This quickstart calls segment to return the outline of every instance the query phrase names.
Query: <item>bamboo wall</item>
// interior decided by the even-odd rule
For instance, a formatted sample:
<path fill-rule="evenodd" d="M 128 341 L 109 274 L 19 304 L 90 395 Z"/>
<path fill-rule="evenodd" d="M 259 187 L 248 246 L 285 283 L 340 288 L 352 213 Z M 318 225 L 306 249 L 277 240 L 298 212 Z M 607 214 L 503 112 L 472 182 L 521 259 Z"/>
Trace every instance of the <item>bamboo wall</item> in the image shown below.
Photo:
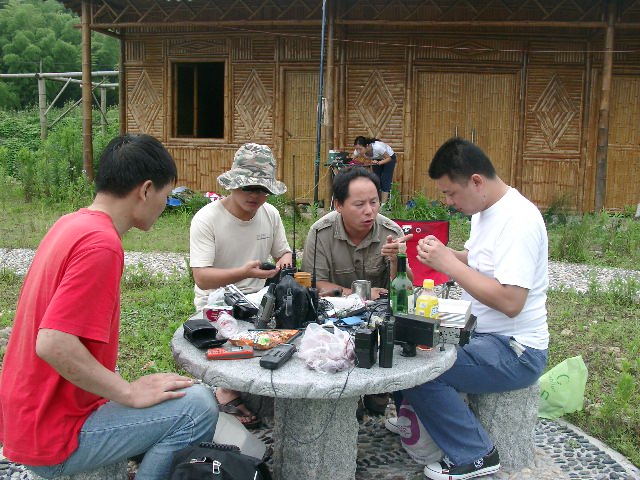
<path fill-rule="evenodd" d="M 333 87 L 336 111 L 330 113 L 335 138 L 327 140 L 334 148 L 349 147 L 357 135 L 374 136 L 391 145 L 399 156 L 395 176 L 404 199 L 419 191 L 436 198 L 440 196 L 426 173 L 432 155 L 442 142 L 456 134 L 476 142 L 492 158 L 500 176 L 542 208 L 560 200 L 576 211 L 591 211 L 594 204 L 596 138 L 599 112 L 602 54 L 602 38 L 577 30 L 550 35 L 538 29 L 510 34 L 501 33 L 441 32 L 426 35 L 423 31 L 392 33 L 372 27 L 366 30 L 340 25 L 334 51 Z M 125 37 L 126 130 L 150 133 L 164 141 L 178 162 L 180 184 L 203 191 L 220 190 L 215 178 L 230 166 L 234 151 L 243 143 L 252 141 L 271 145 L 278 158 L 278 176 L 294 191 L 299 201 L 310 202 L 313 196 L 320 44 L 316 29 L 271 27 L 268 34 L 253 31 L 231 32 L 221 28 L 131 28 Z M 640 65 L 640 40 L 629 34 L 616 43 L 624 52 L 615 57 L 610 116 L 608 177 L 606 207 L 613 210 L 637 203 L 640 197 Z M 172 138 L 172 64 L 190 61 L 225 61 L 225 138 L 213 140 Z M 320 200 L 326 197 L 327 169 L 321 165 Z M 364 4 L 359 4 L 343 13 L 343 19 L 351 19 Z M 595 18 L 595 11 L 587 9 L 583 15 Z M 323 149 L 321 164 L 327 159 Z"/>

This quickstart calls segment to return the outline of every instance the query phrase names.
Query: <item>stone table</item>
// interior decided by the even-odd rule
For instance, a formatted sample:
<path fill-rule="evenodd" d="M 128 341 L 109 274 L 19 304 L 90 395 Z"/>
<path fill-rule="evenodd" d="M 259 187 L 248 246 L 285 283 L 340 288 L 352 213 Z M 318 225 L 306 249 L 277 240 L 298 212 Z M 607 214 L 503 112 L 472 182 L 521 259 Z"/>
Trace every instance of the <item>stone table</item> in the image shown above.
<path fill-rule="evenodd" d="M 197 349 L 184 338 L 181 326 L 173 336 L 171 347 L 176 362 L 191 374 L 207 384 L 274 398 L 274 447 L 273 462 L 274 478 L 281 480 L 316 479 L 329 480 L 354 479 L 356 467 L 358 424 L 356 417 L 357 401 L 361 395 L 401 390 L 426 382 L 438 376 L 453 365 L 457 350 L 451 345 L 446 345 L 445 350 L 418 351 L 416 358 L 400 357 L 400 347 L 396 346 L 392 368 L 379 368 L 377 364 L 370 369 L 358 368 L 334 374 L 323 374 L 307 368 L 304 361 L 296 355 L 278 370 L 270 371 L 259 366 L 259 357 L 240 360 L 208 360 L 204 351 Z M 245 329 L 250 325 L 240 321 Z"/>

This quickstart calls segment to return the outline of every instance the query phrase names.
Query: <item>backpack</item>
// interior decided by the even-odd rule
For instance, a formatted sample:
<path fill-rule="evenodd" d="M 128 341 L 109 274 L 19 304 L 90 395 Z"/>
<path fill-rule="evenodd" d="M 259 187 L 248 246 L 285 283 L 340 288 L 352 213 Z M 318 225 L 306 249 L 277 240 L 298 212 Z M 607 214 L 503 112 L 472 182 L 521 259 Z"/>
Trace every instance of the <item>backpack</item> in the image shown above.
<path fill-rule="evenodd" d="M 261 459 L 242 454 L 237 446 L 204 442 L 197 446 L 190 446 L 175 452 L 169 480 L 273 480 L 266 464 Z"/>
<path fill-rule="evenodd" d="M 276 328 L 281 329 L 298 329 L 303 327 L 310 323 L 317 323 L 317 307 L 318 305 L 317 294 L 314 295 L 316 289 L 310 289 L 299 284 L 292 275 L 283 275 L 275 289 L 275 314 Z"/>

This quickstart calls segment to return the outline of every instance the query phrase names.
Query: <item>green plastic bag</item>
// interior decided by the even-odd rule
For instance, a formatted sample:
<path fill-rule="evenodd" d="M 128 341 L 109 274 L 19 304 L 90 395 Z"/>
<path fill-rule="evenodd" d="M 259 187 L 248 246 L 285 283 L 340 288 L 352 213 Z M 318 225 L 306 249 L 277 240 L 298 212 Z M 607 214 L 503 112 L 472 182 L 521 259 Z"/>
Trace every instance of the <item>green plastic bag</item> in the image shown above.
<path fill-rule="evenodd" d="M 576 356 L 565 360 L 551 369 L 540 377 L 540 395 L 538 416 L 547 419 L 554 419 L 566 414 L 583 409 L 584 395 L 588 372 L 587 368 L 581 356 Z"/>

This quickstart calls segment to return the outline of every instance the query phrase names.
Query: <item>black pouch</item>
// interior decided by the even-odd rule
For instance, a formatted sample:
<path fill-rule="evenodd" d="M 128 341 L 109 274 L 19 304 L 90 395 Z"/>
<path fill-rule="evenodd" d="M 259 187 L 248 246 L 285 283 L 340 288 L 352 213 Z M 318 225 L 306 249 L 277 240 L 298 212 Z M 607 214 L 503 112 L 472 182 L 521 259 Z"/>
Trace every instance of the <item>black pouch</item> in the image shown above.
<path fill-rule="evenodd" d="M 267 466 L 262 460 L 240 453 L 239 448 L 235 446 L 203 442 L 198 446 L 190 446 L 174 453 L 173 463 L 169 480 L 273 480 Z"/>
<path fill-rule="evenodd" d="M 199 349 L 214 348 L 220 346 L 226 342 L 226 339 L 216 339 L 217 330 L 208 320 L 200 319 L 192 319 L 187 321 L 183 324 L 184 336 L 187 340 Z"/>
<path fill-rule="evenodd" d="M 310 289 L 301 285 L 290 275 L 284 275 L 275 289 L 276 305 L 275 321 L 276 319 L 276 328 L 287 329 L 297 329 L 305 327 L 309 323 L 313 323 L 317 322 L 317 309 L 318 301 L 316 296 L 314 302 L 314 296 Z"/>

